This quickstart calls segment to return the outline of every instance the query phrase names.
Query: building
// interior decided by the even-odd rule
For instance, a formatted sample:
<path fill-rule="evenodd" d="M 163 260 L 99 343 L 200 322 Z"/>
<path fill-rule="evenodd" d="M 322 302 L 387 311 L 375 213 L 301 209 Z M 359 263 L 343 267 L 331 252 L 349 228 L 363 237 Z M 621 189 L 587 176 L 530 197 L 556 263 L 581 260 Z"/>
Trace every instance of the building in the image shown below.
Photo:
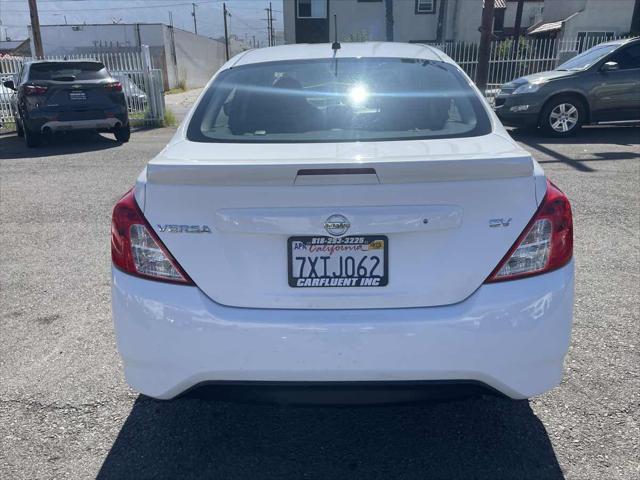
<path fill-rule="evenodd" d="M 479 41 L 483 0 L 283 0 L 285 43 L 313 43 L 328 42 L 334 39 L 334 14 L 337 20 L 339 41 L 396 41 L 417 43 L 451 41 Z M 494 29 L 497 36 L 507 36 L 513 33 L 518 0 L 495 0 Z M 525 0 L 521 24 L 524 29 L 542 20 L 543 0 Z"/>
<path fill-rule="evenodd" d="M 626 35 L 633 31 L 632 24 L 632 17 L 637 19 L 640 8 L 640 0 L 545 0 L 542 21 L 531 27 L 528 32 L 530 36 L 555 38 L 566 40 L 578 39 L 588 44 L 608 38 Z"/>
<path fill-rule="evenodd" d="M 182 86 L 189 88 L 204 86 L 225 60 L 225 48 L 224 43 L 164 24 L 82 24 L 80 25 L 41 25 L 41 32 L 44 54 L 58 56 L 84 54 L 95 52 L 119 52 L 136 51 L 142 45 L 149 45 L 153 68 L 162 69 L 166 89 Z M 32 44 L 31 51 L 35 51 Z"/>
<path fill-rule="evenodd" d="M 24 40 L 17 40 L 19 41 L 8 40 L 0 41 L 0 56 L 7 55 L 13 55 L 17 56 L 24 55 L 29 55 L 30 53 L 29 39 Z"/>

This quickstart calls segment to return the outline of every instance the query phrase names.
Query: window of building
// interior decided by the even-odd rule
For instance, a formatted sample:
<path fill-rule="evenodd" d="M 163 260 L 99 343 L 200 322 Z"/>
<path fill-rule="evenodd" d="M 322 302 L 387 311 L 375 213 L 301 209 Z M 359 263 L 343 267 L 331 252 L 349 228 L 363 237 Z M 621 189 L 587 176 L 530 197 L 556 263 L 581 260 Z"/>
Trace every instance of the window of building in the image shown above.
<path fill-rule="evenodd" d="M 435 13 L 435 6 L 436 0 L 415 0 L 415 14 L 431 14 Z"/>
<path fill-rule="evenodd" d="M 494 31 L 497 32 L 501 32 L 504 30 L 505 10 L 506 9 L 499 9 L 494 11 Z"/>
<path fill-rule="evenodd" d="M 357 0 L 358 3 L 379 3 L 383 1 L 384 0 Z"/>
<path fill-rule="evenodd" d="M 327 18 L 327 0 L 297 0 L 297 18 Z"/>

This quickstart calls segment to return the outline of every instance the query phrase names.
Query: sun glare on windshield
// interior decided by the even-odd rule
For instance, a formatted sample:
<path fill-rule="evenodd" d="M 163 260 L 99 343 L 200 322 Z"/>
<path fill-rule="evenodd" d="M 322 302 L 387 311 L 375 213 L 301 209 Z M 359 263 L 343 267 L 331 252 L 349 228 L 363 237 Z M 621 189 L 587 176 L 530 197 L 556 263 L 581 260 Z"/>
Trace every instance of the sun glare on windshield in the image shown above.
<path fill-rule="evenodd" d="M 360 84 L 356 84 L 349 90 L 348 95 L 349 101 L 352 105 L 357 106 L 361 106 L 366 102 L 370 95 L 366 85 Z"/>

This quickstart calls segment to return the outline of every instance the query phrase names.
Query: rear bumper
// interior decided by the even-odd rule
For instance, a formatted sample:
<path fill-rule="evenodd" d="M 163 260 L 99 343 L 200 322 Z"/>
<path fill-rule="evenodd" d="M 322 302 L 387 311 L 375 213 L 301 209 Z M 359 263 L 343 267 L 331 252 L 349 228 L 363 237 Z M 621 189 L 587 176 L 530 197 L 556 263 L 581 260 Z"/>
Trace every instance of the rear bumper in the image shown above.
<path fill-rule="evenodd" d="M 48 129 L 54 132 L 59 131 L 82 130 L 108 130 L 120 125 L 122 125 L 122 121 L 115 118 L 106 118 L 104 119 L 68 121 L 49 121 L 43 124 L 39 129 L 43 132 Z"/>
<path fill-rule="evenodd" d="M 28 113 L 28 116 L 23 119 L 26 127 L 33 131 L 43 132 L 48 129 L 52 131 L 85 130 L 109 130 L 119 125 L 124 126 L 128 125 L 129 121 L 126 109 L 119 106 L 115 106 L 108 109 L 97 111 L 87 119 L 87 112 L 61 112 L 42 110 L 33 110 Z"/>
<path fill-rule="evenodd" d="M 169 399 L 196 385 L 208 382 L 353 382 L 470 381 L 486 385 L 512 398 L 525 398 L 542 393 L 558 384 L 562 376 L 563 360 L 569 345 L 572 320 L 574 273 L 572 263 L 554 272 L 522 280 L 484 285 L 464 301 L 454 305 L 426 308 L 355 310 L 287 310 L 234 308 L 220 305 L 210 300 L 198 288 L 174 285 L 140 279 L 112 269 L 112 304 L 118 347 L 123 360 L 127 380 L 134 389 L 153 397 Z"/>

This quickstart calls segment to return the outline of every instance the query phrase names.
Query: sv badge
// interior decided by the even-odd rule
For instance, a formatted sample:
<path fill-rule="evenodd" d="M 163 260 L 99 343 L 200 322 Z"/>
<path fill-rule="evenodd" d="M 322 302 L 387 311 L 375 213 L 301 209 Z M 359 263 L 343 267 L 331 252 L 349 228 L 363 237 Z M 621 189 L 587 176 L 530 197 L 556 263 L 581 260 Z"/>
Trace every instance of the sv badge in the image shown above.
<path fill-rule="evenodd" d="M 512 219 L 512 218 L 498 218 L 494 219 L 490 219 L 489 221 L 489 225 L 491 228 L 502 227 L 509 227 L 511 223 Z"/>

